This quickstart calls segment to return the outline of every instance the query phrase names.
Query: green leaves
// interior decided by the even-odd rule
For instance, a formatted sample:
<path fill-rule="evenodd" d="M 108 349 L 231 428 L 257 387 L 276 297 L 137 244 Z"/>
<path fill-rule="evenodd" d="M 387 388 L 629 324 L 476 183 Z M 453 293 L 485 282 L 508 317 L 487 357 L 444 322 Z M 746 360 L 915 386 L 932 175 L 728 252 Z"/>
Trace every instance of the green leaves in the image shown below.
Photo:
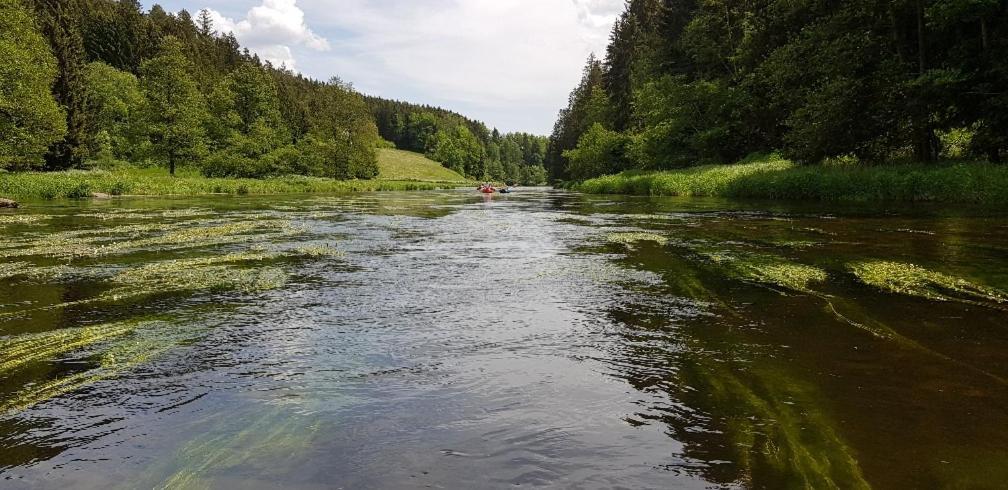
<path fill-rule="evenodd" d="M 57 74 L 56 61 L 46 41 L 36 29 L 33 15 L 17 0 L 0 0 L 0 168 L 27 168 L 40 166 L 49 146 L 62 138 L 67 129 L 65 112 L 57 103 L 50 91 Z"/>
<path fill-rule="evenodd" d="M 190 73 L 191 66 L 184 53 L 184 46 L 176 38 L 169 38 L 164 41 L 160 55 L 144 62 L 141 68 L 143 88 L 147 103 L 145 120 L 152 144 L 153 156 L 169 166 L 170 173 L 174 174 L 177 162 L 182 159 L 199 159 L 206 154 L 204 122 L 207 115 L 203 97 Z"/>

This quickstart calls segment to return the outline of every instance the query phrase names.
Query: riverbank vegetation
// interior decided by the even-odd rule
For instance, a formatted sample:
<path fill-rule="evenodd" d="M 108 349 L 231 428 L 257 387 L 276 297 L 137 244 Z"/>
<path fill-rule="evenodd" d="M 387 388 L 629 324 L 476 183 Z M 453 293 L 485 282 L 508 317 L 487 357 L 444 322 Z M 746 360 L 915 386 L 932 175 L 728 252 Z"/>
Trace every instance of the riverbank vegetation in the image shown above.
<path fill-rule="evenodd" d="M 758 155 L 732 165 L 708 165 L 661 171 L 630 171 L 570 183 L 571 188 L 588 193 L 776 199 L 795 199 L 829 201 L 931 201 L 991 204 L 1008 202 L 1008 166 L 974 162 L 949 162 L 930 164 L 897 164 L 874 166 L 864 166 L 852 164 L 800 165 L 776 155 Z"/>
<path fill-rule="evenodd" d="M 561 111 L 550 139 L 546 159 L 551 181 L 579 181 L 626 171 L 666 171 L 697 166 L 701 169 L 644 176 L 635 174 L 584 183 L 581 190 L 693 195 L 741 195 L 757 197 L 874 198 L 1004 201 L 1003 191 L 993 198 L 986 177 L 1003 183 L 1003 172 L 988 163 L 1000 163 L 1008 147 L 1008 5 L 997 1 L 795 2 L 773 1 L 757 6 L 738 2 L 630 0 L 614 27 L 604 59 L 589 58 L 580 83 L 571 94 L 568 107 Z M 777 153 L 790 163 L 744 164 L 737 168 L 707 166 L 735 162 L 753 153 Z M 963 162 L 955 165 L 870 167 L 899 161 L 927 165 L 949 160 Z M 963 182 L 980 183 L 983 190 L 965 189 Z M 840 160 L 845 168 L 830 166 Z"/>
<path fill-rule="evenodd" d="M 15 192 L 15 196 L 71 196 L 80 184 L 100 192 L 193 194 L 222 188 L 222 192 L 276 189 L 357 188 L 363 185 L 323 183 L 309 178 L 348 180 L 379 177 L 378 148 L 388 146 L 390 139 L 404 149 L 418 151 L 462 175 L 528 184 L 545 182 L 545 138 L 521 134 L 503 135 L 479 122 L 439 109 L 365 97 L 337 77 L 324 81 L 310 79 L 283 66 L 276 66 L 241 47 L 232 33 L 218 33 L 207 10 L 194 17 L 184 10 L 171 14 L 156 4 L 146 13 L 136 1 L 88 0 L 0 0 L 0 111 L 0 169 L 15 172 L 45 172 L 115 167 L 165 168 L 172 176 L 183 165 L 210 179 L 275 179 L 266 183 L 200 181 L 172 184 L 170 191 L 155 191 L 149 180 L 138 183 L 130 171 L 116 177 L 69 175 L 47 178 L 33 174 L 26 179 L 45 182 L 57 190 Z M 3 174 L 4 188 L 27 182 L 10 174 Z M 133 186 L 132 192 L 104 184 L 107 179 Z M 381 135 L 375 118 L 384 115 Z"/>
<path fill-rule="evenodd" d="M 386 180 L 382 179 L 346 180 L 296 175 L 289 175 L 263 178 L 207 177 L 201 174 L 199 170 L 190 168 L 179 169 L 173 177 L 160 168 L 145 169 L 126 167 L 114 170 L 75 170 L 59 172 L 26 172 L 0 173 L 0 194 L 22 200 L 46 200 L 66 198 L 89 198 L 96 194 L 147 196 L 192 196 L 216 194 L 229 195 L 247 195 L 384 191 L 428 190 L 454 187 L 461 183 L 456 181 L 439 182 L 415 180 Z"/>

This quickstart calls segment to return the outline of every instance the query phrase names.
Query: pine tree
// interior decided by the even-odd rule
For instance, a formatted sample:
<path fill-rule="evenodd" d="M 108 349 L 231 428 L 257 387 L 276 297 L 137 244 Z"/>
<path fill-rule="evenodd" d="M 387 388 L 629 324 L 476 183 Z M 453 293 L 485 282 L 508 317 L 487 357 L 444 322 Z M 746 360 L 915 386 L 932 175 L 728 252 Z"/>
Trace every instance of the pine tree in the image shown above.
<path fill-rule="evenodd" d="M 201 9 L 197 19 L 197 25 L 200 33 L 204 36 L 211 36 L 215 34 L 212 18 L 208 9 Z"/>
<path fill-rule="evenodd" d="M 57 61 L 58 75 L 53 86 L 53 95 L 66 113 L 66 132 L 63 139 L 51 145 L 45 158 L 47 170 L 60 170 L 81 167 L 87 154 L 87 147 L 89 124 L 87 106 L 87 94 L 83 73 L 85 62 L 85 56 L 82 39 L 78 29 L 81 11 L 79 2 L 75 0 L 34 0 L 43 33 L 47 36 L 53 53 Z"/>

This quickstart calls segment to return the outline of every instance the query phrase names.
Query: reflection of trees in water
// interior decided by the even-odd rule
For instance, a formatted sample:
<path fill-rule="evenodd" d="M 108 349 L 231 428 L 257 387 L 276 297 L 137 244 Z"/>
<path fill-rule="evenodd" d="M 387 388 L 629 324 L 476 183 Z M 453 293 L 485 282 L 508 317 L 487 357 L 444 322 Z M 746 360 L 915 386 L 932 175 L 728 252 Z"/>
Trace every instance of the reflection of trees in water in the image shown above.
<path fill-rule="evenodd" d="M 749 321 L 723 310 L 724 303 L 717 298 L 716 276 L 705 277 L 706 272 L 671 254 L 650 254 L 650 258 L 637 255 L 632 259 L 652 270 L 662 270 L 668 288 L 651 294 L 681 296 L 705 301 L 723 317 L 669 314 L 666 302 L 650 302 L 645 295 L 610 309 L 607 316 L 623 327 L 620 351 L 614 353 L 613 370 L 641 392 L 661 394 L 666 401 L 659 403 L 648 402 L 630 423 L 660 422 L 666 425 L 670 436 L 684 444 L 684 460 L 707 463 L 691 467 L 712 483 L 779 488 L 868 488 L 852 449 L 846 445 L 829 415 L 825 412 L 815 386 L 803 382 L 747 340 L 741 328 Z"/>

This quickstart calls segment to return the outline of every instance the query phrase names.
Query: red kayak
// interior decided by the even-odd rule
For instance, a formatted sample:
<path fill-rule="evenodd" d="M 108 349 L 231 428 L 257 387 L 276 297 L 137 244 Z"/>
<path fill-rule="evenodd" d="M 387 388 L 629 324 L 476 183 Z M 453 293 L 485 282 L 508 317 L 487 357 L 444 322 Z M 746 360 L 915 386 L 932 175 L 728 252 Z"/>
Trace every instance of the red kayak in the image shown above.
<path fill-rule="evenodd" d="M 491 186 L 492 187 L 482 187 L 478 190 L 483 193 L 491 194 L 497 191 Z"/>

